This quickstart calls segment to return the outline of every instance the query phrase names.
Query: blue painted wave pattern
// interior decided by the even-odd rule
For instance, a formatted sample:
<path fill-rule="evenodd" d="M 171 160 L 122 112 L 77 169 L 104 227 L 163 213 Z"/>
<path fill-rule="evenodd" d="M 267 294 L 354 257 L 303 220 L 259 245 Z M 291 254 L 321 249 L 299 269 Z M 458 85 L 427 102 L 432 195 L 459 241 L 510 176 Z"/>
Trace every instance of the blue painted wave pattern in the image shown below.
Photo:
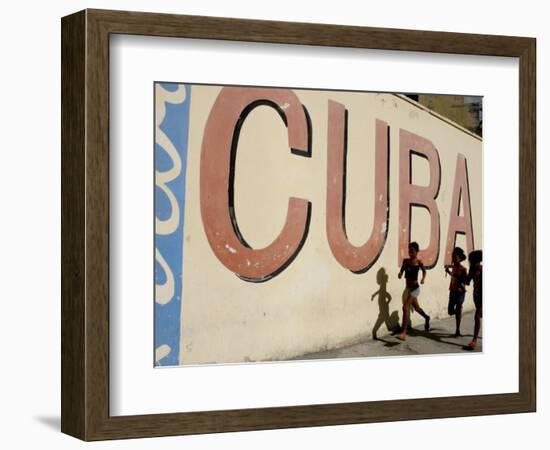
<path fill-rule="evenodd" d="M 154 157 L 155 175 L 155 303 L 154 322 L 155 326 L 154 341 L 155 349 L 154 366 L 168 366 L 179 365 L 180 329 L 182 300 L 184 288 L 183 269 L 183 241 L 186 174 L 191 86 L 173 83 L 155 83 L 155 153 Z"/>

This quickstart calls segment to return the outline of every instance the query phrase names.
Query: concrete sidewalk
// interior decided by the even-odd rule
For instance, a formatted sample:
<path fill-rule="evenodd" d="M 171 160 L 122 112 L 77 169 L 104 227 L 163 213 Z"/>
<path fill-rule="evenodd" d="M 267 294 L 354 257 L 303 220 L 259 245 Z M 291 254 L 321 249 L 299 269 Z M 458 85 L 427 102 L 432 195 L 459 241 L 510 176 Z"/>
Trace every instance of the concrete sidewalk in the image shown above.
<path fill-rule="evenodd" d="M 353 345 L 331 350 L 307 354 L 293 359 L 299 360 L 345 358 L 392 356 L 451 353 L 472 353 L 462 348 L 471 342 L 474 323 L 474 312 L 463 314 L 461 326 L 462 337 L 454 338 L 455 324 L 455 318 L 451 317 L 441 320 L 432 320 L 429 332 L 424 331 L 423 326 L 418 325 L 409 331 L 406 342 L 400 341 L 391 333 Z M 480 335 L 475 352 L 482 352 L 482 339 Z"/>

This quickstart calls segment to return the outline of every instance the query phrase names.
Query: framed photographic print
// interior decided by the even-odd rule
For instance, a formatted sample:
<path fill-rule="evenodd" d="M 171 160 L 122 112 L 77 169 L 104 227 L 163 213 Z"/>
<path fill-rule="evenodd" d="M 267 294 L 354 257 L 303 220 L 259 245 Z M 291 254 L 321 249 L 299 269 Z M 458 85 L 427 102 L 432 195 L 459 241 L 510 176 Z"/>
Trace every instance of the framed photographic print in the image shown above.
<path fill-rule="evenodd" d="M 87 440 L 191 434 L 535 411 L 536 402 L 535 277 L 535 39 L 527 38 L 97 10 L 85 10 L 62 19 L 62 432 Z"/>

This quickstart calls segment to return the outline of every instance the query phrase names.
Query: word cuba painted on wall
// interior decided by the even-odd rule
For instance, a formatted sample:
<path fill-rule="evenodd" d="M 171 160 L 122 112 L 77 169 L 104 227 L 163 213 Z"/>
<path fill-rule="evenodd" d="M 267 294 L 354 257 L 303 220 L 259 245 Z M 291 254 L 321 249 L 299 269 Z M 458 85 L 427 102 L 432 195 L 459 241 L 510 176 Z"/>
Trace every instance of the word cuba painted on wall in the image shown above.
<path fill-rule="evenodd" d="M 234 208 L 234 185 L 236 156 L 241 128 L 247 117 L 257 106 L 265 105 L 275 109 L 288 131 L 288 144 L 292 154 L 306 158 L 311 156 L 311 120 L 306 109 L 292 90 L 256 88 L 225 87 L 220 92 L 212 108 L 205 128 L 201 154 L 200 187 L 202 221 L 212 250 L 223 265 L 242 279 L 255 282 L 267 281 L 289 266 L 299 253 L 307 238 L 313 204 L 306 199 L 291 197 L 288 201 L 286 220 L 282 231 L 269 246 L 261 249 L 253 249 L 240 231 Z M 390 203 L 389 194 L 390 167 L 389 162 L 389 124 L 376 118 L 375 130 L 375 164 L 367 175 L 375 178 L 373 224 L 370 238 L 360 246 L 352 245 L 346 235 L 345 213 L 346 203 L 346 168 L 348 112 L 343 104 L 328 99 L 326 201 L 326 233 L 332 254 L 343 267 L 357 274 L 366 272 L 377 260 L 384 248 L 388 232 Z M 442 183 L 439 152 L 429 139 L 400 128 L 399 133 L 399 247 L 397 265 L 406 257 L 410 236 L 412 207 L 424 207 L 430 214 L 430 239 L 428 245 L 420 251 L 420 257 L 428 268 L 435 266 L 440 254 L 440 218 L 436 200 Z M 470 206 L 467 160 L 463 154 L 457 154 L 451 215 L 448 222 L 445 261 L 448 265 L 458 232 L 466 236 L 468 251 L 474 250 L 474 239 Z M 430 179 L 428 186 L 413 185 L 411 174 L 411 155 L 425 158 L 429 163 Z"/>

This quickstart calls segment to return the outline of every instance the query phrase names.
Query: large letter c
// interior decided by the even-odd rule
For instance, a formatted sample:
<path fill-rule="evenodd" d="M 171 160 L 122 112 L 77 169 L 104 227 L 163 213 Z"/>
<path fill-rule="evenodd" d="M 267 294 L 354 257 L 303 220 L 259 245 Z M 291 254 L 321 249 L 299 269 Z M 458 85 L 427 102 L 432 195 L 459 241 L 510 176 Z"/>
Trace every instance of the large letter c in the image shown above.
<path fill-rule="evenodd" d="M 297 97 L 291 90 L 282 89 L 223 87 L 215 101 L 206 123 L 201 151 L 200 174 L 200 201 L 202 221 L 208 241 L 214 253 L 221 263 L 243 280 L 255 282 L 263 282 L 281 273 L 296 257 L 304 243 L 308 232 L 311 214 L 311 203 L 307 200 L 293 197 L 289 198 L 286 221 L 282 231 L 269 246 L 261 249 L 253 249 L 246 242 L 239 230 L 235 215 L 233 199 L 234 172 L 237 147 L 240 130 L 248 114 L 258 105 L 267 105 L 276 109 L 287 127 L 289 147 L 292 153 L 304 156 L 310 156 L 309 123 L 305 110 Z"/>

